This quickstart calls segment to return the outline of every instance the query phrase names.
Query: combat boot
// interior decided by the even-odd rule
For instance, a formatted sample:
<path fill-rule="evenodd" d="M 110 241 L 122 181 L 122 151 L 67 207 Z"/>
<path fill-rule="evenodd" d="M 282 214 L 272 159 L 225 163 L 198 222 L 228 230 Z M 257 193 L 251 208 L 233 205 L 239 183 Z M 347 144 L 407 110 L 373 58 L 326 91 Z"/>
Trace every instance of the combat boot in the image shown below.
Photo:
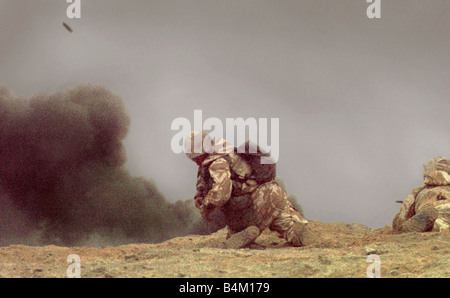
<path fill-rule="evenodd" d="M 246 247 L 252 243 L 260 234 L 260 230 L 255 226 L 250 226 L 242 231 L 232 235 L 225 241 L 225 246 L 226 248 L 237 249 Z"/>
<path fill-rule="evenodd" d="M 285 239 L 293 246 L 298 247 L 310 245 L 314 244 L 316 241 L 316 236 L 310 228 L 308 228 L 307 224 L 297 222 L 293 224 L 293 225 L 287 236 L 288 236 L 288 239 Z"/>

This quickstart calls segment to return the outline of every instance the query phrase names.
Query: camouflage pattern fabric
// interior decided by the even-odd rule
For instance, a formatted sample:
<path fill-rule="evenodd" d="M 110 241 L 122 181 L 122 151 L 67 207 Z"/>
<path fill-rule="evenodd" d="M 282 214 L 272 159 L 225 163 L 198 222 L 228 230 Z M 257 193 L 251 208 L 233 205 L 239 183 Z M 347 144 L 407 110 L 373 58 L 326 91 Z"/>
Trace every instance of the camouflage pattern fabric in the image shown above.
<path fill-rule="evenodd" d="M 197 190 L 194 199 L 203 217 L 207 220 L 212 220 L 208 217 L 214 208 L 221 208 L 225 213 L 229 237 L 234 234 L 238 233 L 251 226 L 255 226 L 262 232 L 266 227 L 275 231 L 288 242 L 297 246 L 301 245 L 299 238 L 295 233 L 299 226 L 303 226 L 309 222 L 288 202 L 287 195 L 274 180 L 260 185 L 252 179 L 245 180 L 246 175 L 253 170 L 246 161 L 234 153 L 227 154 L 229 162 L 224 158 L 225 154 L 217 153 L 215 154 L 206 154 L 199 166 L 198 178 L 196 186 Z M 243 208 L 232 208 L 233 204 L 236 205 L 236 199 L 244 201 L 248 197 L 250 203 Z M 219 143 L 224 147 L 230 146 L 223 138 Z M 231 180 L 232 172 L 236 179 Z"/>
<path fill-rule="evenodd" d="M 436 210 L 438 211 L 438 217 L 435 222 L 432 230 L 437 232 L 448 231 L 450 228 L 450 203 L 446 203 L 448 204 L 442 204 L 438 206 L 436 206 Z"/>
<path fill-rule="evenodd" d="M 399 212 L 395 217 L 393 223 L 393 227 L 394 231 L 401 231 L 403 226 L 407 224 L 409 220 L 413 219 L 415 215 L 426 210 L 432 210 L 437 213 L 437 218 L 432 225 L 432 231 L 441 231 L 449 229 L 450 219 L 450 160 L 444 157 L 435 157 L 424 165 L 424 184 L 417 188 L 413 189 L 412 193 L 403 202 Z M 427 230 L 422 230 L 419 232 L 424 232 Z"/>
<path fill-rule="evenodd" d="M 308 222 L 292 205 L 288 200 L 285 206 L 284 210 L 278 215 L 270 225 L 269 228 L 277 232 L 288 242 L 296 246 L 301 246 L 303 245 L 300 233 L 305 226 Z"/>

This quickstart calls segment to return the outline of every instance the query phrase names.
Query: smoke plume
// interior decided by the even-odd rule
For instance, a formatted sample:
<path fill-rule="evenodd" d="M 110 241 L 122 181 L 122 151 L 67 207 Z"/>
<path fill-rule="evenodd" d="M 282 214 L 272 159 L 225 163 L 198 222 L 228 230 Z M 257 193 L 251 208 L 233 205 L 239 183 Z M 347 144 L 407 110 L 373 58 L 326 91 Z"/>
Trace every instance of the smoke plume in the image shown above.
<path fill-rule="evenodd" d="M 121 99 L 102 87 L 86 85 L 68 91 L 51 95 L 38 95 L 28 99 L 16 98 L 5 88 L 0 86 L 0 246 L 15 244 L 40 245 L 52 244 L 69 246 L 74 245 L 118 245 L 130 243 L 153 243 L 188 234 L 209 234 L 225 227 L 224 217 L 219 210 L 215 211 L 213 223 L 204 221 L 195 207 L 193 199 L 169 204 L 152 181 L 130 175 L 125 167 L 126 155 L 122 142 L 128 132 L 130 121 Z M 289 199 L 301 210 L 292 194 Z M 281 186 L 285 189 L 283 179 L 277 179 Z"/>
<path fill-rule="evenodd" d="M 122 141 L 127 134 L 130 122 L 121 99 L 103 88 L 89 85 L 53 95 L 38 95 L 29 99 L 15 98 L 4 88 L 0 89 L 0 246 L 14 243 L 76 245 L 83 244 L 119 244 L 133 242 L 158 242 L 185 232 L 183 218 L 176 217 L 176 207 L 167 202 L 151 181 L 130 176 L 125 168 L 126 156 Z"/>

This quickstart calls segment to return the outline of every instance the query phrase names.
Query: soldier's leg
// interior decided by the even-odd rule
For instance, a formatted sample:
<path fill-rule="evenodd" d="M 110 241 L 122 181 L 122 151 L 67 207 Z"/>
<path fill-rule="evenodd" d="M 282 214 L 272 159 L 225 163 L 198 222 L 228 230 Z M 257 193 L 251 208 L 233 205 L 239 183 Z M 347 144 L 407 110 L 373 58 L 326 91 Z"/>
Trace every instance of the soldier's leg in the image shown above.
<path fill-rule="evenodd" d="M 243 248 L 249 245 L 254 242 L 254 241 L 260 234 L 260 230 L 255 226 L 250 226 L 242 231 L 231 235 L 229 233 L 229 236 L 225 242 L 226 249 L 227 248 L 236 249 Z"/>
<path fill-rule="evenodd" d="M 300 213 L 296 211 L 292 204 L 287 200 L 287 196 L 278 184 L 274 182 L 270 182 L 265 184 L 257 190 L 254 195 L 255 208 L 256 208 L 258 214 L 256 224 L 261 231 L 268 227 L 272 230 L 277 231 L 282 238 L 292 245 L 296 246 L 300 246 L 311 243 L 314 238 L 311 231 L 306 226 L 308 222 Z"/>
<path fill-rule="evenodd" d="M 286 204 L 288 203 L 287 196 L 281 188 L 276 182 L 268 182 L 259 187 L 252 195 L 255 213 L 255 225 L 262 231 L 270 225 L 285 209 Z"/>
<path fill-rule="evenodd" d="M 244 247 L 252 243 L 259 236 L 262 231 L 270 225 L 273 221 L 284 209 L 284 207 L 287 202 L 287 197 L 276 182 L 269 182 L 262 185 L 250 195 L 253 203 L 251 215 L 252 220 L 248 222 L 248 227 L 240 232 L 235 231 L 228 225 L 228 234 L 226 242 L 227 247 L 239 248 Z"/>
<path fill-rule="evenodd" d="M 432 206 L 428 206 L 414 215 L 414 216 L 410 218 L 400 226 L 399 231 L 402 232 L 422 232 L 431 231 L 436 220 L 438 216 L 438 211 Z"/>
<path fill-rule="evenodd" d="M 301 246 L 309 244 L 308 242 L 309 234 L 312 233 L 307 226 L 308 221 L 299 213 L 296 211 L 290 202 L 287 202 L 285 208 L 278 217 L 276 217 L 269 227 L 270 229 L 275 231 L 290 244 L 294 246 Z"/>

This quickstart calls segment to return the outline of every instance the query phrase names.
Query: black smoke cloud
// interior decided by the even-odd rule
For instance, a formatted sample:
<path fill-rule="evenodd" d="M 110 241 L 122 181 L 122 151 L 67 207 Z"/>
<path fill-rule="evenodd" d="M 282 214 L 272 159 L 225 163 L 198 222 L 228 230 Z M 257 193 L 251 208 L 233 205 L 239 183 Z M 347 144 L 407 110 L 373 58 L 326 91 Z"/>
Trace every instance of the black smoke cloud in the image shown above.
<path fill-rule="evenodd" d="M 132 177 L 125 168 L 126 156 L 122 141 L 126 137 L 130 122 L 121 99 L 102 87 L 86 85 L 65 92 L 52 95 L 38 95 L 28 99 L 14 98 L 5 87 L 0 89 L 0 245 L 20 243 L 41 245 L 45 244 L 78 245 L 122 244 L 134 242 L 158 242 L 187 233 L 209 233 L 223 226 L 206 226 L 191 202 L 168 203 L 152 182 L 142 178 Z"/>
<path fill-rule="evenodd" d="M 153 243 L 188 234 L 207 235 L 225 227 L 224 215 L 217 209 L 213 216 L 214 222 L 207 222 L 202 219 L 192 199 L 169 204 L 151 180 L 131 176 L 125 167 L 126 155 L 122 142 L 128 132 L 130 121 L 121 99 L 102 87 L 87 85 L 52 95 L 38 95 L 28 99 L 13 97 L 6 88 L 0 86 L 0 246 L 15 244 L 42 245 L 52 244 L 63 245 L 118 245 L 130 243 Z M 294 196 L 290 194 L 289 199 L 299 211 L 304 212 Z M 283 179 L 277 177 L 277 181 L 286 192 Z M 157 158 L 149 152 L 149 158 Z"/>

